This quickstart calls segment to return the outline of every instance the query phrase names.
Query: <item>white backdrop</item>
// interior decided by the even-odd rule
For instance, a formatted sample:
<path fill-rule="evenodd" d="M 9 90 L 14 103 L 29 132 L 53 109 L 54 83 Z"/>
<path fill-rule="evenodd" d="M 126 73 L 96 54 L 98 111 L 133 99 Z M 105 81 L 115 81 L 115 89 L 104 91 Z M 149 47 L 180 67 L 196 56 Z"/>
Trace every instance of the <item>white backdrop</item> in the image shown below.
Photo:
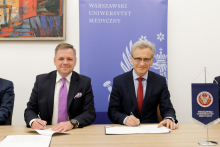
<path fill-rule="evenodd" d="M 191 83 L 206 66 L 208 71 L 212 76 L 216 76 L 220 75 L 220 68 L 218 68 L 220 61 L 219 55 L 220 51 L 219 49 L 220 19 L 220 8 L 219 10 L 220 0 L 168 0 L 168 76 L 169 88 L 171 95 L 171 99 L 177 114 L 177 118 L 180 123 L 191 123 Z M 13 81 L 15 89 L 15 99 L 12 124 L 15 125 L 24 125 L 24 110 L 29 99 L 35 80 L 36 75 L 49 72 L 56 69 L 53 63 L 54 51 L 57 44 L 62 41 L 0 41 L 0 77 Z M 67 0 L 67 24 L 66 26 L 67 34 L 65 42 L 73 44 L 77 51 L 77 60 L 79 61 L 79 4 L 77 0 Z M 195 80 L 195 82 L 204 82 L 204 73 Z M 207 74 L 207 82 L 212 82 L 213 78 Z M 79 72 L 79 62 L 77 63 L 75 68 L 75 72 Z"/>

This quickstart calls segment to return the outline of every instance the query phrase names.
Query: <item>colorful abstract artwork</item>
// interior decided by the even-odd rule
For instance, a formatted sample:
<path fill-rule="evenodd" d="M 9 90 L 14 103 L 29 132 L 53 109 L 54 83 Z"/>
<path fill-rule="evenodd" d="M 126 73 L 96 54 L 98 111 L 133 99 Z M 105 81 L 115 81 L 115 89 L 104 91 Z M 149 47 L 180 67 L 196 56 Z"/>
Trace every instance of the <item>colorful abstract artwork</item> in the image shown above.
<path fill-rule="evenodd" d="M 65 40 L 65 0 L 0 0 L 0 40 Z"/>

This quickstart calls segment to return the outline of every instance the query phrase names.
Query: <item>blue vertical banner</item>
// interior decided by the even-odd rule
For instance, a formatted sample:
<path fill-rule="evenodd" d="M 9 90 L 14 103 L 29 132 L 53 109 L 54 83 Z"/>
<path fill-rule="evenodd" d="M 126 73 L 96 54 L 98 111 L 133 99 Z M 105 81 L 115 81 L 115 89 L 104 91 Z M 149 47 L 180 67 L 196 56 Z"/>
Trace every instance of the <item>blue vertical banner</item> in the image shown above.
<path fill-rule="evenodd" d="M 109 97 L 112 87 L 113 78 L 132 69 L 132 65 L 130 61 L 130 53 L 131 47 L 137 40 L 147 40 L 155 44 L 156 48 L 156 52 L 154 60 L 150 70 L 159 74 L 167 78 L 167 10 L 168 0 L 79 0 L 80 35 L 80 74 L 88 76 L 92 79 L 92 85 L 94 94 L 94 98 L 97 117 L 94 123 L 100 124 L 111 123 L 107 116 Z"/>
<path fill-rule="evenodd" d="M 219 107 L 218 88 L 218 84 L 214 83 L 199 83 L 197 84 L 192 84 L 192 117 L 194 122 L 200 125 L 205 128 L 207 128 L 215 124 L 219 123 L 220 119 L 219 118 Z"/>

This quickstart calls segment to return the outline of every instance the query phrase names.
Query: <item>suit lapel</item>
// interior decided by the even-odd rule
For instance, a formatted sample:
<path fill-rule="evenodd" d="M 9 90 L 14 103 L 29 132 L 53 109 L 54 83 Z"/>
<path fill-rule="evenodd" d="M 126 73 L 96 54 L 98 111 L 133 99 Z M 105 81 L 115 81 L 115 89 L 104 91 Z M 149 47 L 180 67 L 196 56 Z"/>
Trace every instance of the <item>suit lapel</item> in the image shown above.
<path fill-rule="evenodd" d="M 78 79 L 78 74 L 74 72 L 72 72 L 72 74 L 70 84 L 68 96 L 67 103 L 67 108 L 68 110 L 73 99 L 76 94 L 77 87 L 79 82 Z"/>
<path fill-rule="evenodd" d="M 128 75 L 128 79 L 127 82 L 129 83 L 127 83 L 129 90 L 132 101 L 136 111 L 139 117 L 140 117 L 140 116 L 137 104 L 137 98 L 135 92 L 134 82 L 132 72 L 134 71 L 132 70 L 131 70 Z"/>
<path fill-rule="evenodd" d="M 141 115 L 143 115 L 143 112 L 145 112 L 146 107 L 148 100 L 149 102 L 150 97 L 153 87 L 153 77 L 150 71 L 148 71 L 147 85 L 145 86 L 147 86 L 145 94 L 145 97 L 143 102 L 142 111 Z"/>
<path fill-rule="evenodd" d="M 47 95 L 48 93 L 48 110 L 51 122 L 52 123 L 53 108 L 54 102 L 54 93 L 55 89 L 56 77 L 56 71 L 53 72 L 49 74 L 47 84 L 48 90 Z"/>

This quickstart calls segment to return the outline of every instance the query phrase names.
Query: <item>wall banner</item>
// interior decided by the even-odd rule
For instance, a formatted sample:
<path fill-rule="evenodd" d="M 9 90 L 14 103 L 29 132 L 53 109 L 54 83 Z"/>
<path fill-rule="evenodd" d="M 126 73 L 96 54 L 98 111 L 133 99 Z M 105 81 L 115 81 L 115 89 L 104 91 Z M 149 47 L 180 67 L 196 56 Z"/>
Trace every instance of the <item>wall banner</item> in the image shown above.
<path fill-rule="evenodd" d="M 86 75 L 92 79 L 92 86 L 94 94 L 94 98 L 97 117 L 94 123 L 99 124 L 103 124 L 110 123 L 107 114 L 109 97 L 112 87 L 113 78 L 118 75 L 131 70 L 132 66 L 130 62 L 130 51 L 132 44 L 139 40 L 147 40 L 155 44 L 156 50 L 154 61 L 150 70 L 159 74 L 167 78 L 167 10 L 168 0 L 79 0 L 80 37 L 80 74 Z"/>

